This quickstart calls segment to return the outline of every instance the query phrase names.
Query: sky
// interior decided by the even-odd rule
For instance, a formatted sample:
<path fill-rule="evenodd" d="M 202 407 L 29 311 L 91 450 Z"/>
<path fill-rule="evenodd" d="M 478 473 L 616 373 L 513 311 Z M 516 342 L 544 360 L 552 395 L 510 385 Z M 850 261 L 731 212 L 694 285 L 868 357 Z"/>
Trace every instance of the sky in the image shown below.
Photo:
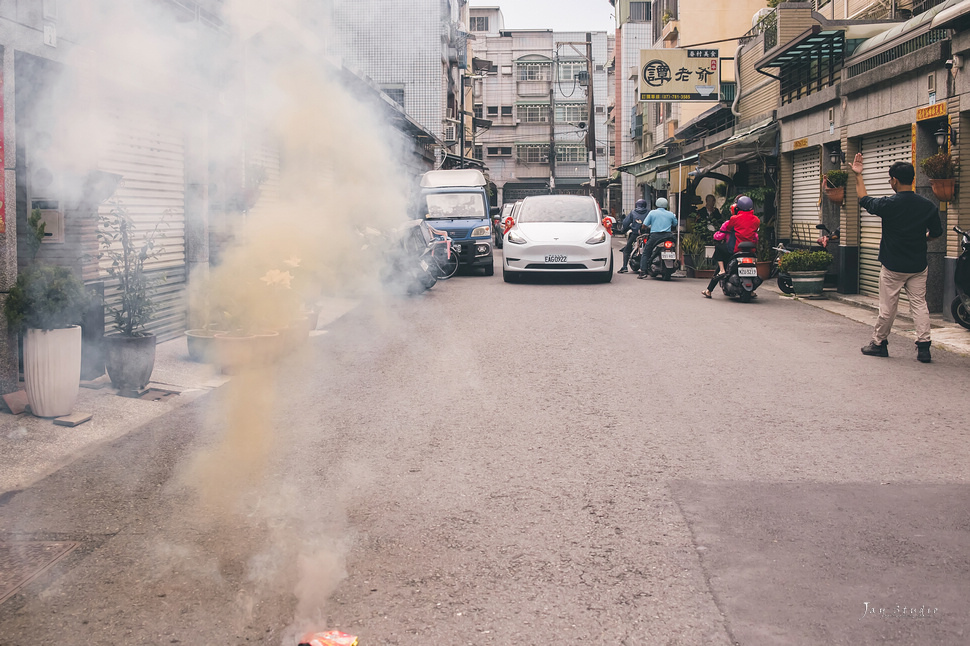
<path fill-rule="evenodd" d="M 475 0 L 469 4 L 473 7 L 480 6 L 501 7 L 506 29 L 551 29 L 557 31 L 604 31 L 613 32 L 615 28 L 612 5 L 606 0 Z"/>

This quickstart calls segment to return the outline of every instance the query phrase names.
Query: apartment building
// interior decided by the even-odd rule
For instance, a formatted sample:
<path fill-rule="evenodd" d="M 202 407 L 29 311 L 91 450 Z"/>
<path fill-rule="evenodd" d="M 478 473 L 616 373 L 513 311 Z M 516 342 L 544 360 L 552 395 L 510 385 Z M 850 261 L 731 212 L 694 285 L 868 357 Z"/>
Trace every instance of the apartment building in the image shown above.
<path fill-rule="evenodd" d="M 607 64 L 612 55 L 613 36 L 604 32 L 556 32 L 549 30 L 506 30 L 500 7 L 471 7 L 470 12 L 470 31 L 473 36 L 472 49 L 475 59 L 489 62 L 488 68 L 474 79 L 472 109 L 475 118 L 490 122 L 488 130 L 474 132 L 473 156 L 483 161 L 498 192 L 498 203 L 514 201 L 533 194 L 560 193 L 590 194 L 608 175 L 609 134 L 606 121 L 609 96 Z"/>

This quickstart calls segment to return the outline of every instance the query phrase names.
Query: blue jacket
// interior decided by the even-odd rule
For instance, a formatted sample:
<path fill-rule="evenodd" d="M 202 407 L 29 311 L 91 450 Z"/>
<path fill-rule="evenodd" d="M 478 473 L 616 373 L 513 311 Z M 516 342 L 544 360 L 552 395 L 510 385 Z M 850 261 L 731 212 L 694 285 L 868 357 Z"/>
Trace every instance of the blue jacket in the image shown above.
<path fill-rule="evenodd" d="M 650 211 L 643 223 L 644 226 L 649 226 L 652 233 L 671 232 L 673 227 L 678 223 L 677 216 L 668 210 L 661 208 Z"/>
<path fill-rule="evenodd" d="M 649 213 L 646 208 L 641 209 L 636 208 L 627 215 L 622 224 L 623 231 L 629 231 L 634 234 L 638 234 L 641 224 L 641 223 L 636 220 L 644 221 Z"/>

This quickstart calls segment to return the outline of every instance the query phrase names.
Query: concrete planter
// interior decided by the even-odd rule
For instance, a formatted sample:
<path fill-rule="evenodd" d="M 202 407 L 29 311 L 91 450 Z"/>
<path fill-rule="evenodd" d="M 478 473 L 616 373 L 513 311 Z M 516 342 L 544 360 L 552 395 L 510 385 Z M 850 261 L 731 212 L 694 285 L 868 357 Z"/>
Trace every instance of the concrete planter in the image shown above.
<path fill-rule="evenodd" d="M 826 271 L 822 270 L 820 271 L 793 271 L 789 273 L 794 291 L 796 296 L 804 296 L 821 295 L 823 290 Z"/>
<path fill-rule="evenodd" d="M 194 329 L 185 331 L 188 352 L 190 360 L 201 363 L 214 361 L 214 338 L 216 334 L 224 334 L 224 331 L 212 330 L 204 329 Z"/>
<path fill-rule="evenodd" d="M 67 328 L 50 330 L 28 329 L 24 337 L 24 366 L 25 388 L 32 413 L 39 417 L 58 417 L 70 414 L 74 407 L 79 391 L 81 363 L 81 343 L 82 335 L 80 325 Z"/>
<path fill-rule="evenodd" d="M 104 342 L 107 372 L 114 387 L 123 392 L 139 391 L 144 389 L 150 380 L 155 361 L 156 337 L 152 334 L 134 337 L 117 334 L 104 336 Z"/>

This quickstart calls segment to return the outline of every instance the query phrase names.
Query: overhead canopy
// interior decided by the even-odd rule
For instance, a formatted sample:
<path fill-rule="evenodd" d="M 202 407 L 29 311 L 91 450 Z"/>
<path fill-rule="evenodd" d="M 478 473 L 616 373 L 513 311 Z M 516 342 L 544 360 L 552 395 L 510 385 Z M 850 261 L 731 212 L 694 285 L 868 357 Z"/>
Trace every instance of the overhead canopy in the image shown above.
<path fill-rule="evenodd" d="M 957 4 L 944 8 L 933 17 L 931 28 L 940 28 L 948 25 L 952 22 L 969 14 L 970 14 L 970 0 L 963 0 Z"/>
<path fill-rule="evenodd" d="M 700 178 L 722 165 L 740 163 L 757 157 L 772 156 L 777 154 L 777 134 L 779 129 L 777 121 L 771 119 L 755 125 L 746 130 L 737 133 L 722 143 L 710 149 L 700 153 L 696 180 Z"/>
<path fill-rule="evenodd" d="M 656 177 L 656 168 L 666 161 L 667 150 L 664 148 L 656 149 L 651 156 L 624 164 L 617 167 L 618 171 L 630 174 L 639 177 L 649 174 L 653 175 L 645 181 L 651 181 Z"/>

